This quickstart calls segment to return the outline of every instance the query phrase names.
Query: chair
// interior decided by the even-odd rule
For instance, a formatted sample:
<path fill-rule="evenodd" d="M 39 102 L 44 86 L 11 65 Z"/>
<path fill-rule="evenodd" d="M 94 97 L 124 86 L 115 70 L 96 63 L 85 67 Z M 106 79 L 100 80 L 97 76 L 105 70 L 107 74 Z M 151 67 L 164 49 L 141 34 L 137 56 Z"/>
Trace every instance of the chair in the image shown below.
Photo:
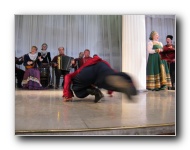
<path fill-rule="evenodd" d="M 39 69 L 40 73 L 40 81 L 43 87 L 45 87 L 49 86 L 50 78 L 50 68 L 49 64 L 45 63 L 43 63 L 40 67 Z"/>

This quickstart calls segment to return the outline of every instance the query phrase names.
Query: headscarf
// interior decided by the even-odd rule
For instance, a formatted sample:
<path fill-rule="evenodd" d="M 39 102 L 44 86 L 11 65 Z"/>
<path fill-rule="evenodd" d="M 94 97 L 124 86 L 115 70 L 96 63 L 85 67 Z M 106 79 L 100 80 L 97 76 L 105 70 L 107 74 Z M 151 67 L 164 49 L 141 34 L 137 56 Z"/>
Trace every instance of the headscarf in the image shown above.
<path fill-rule="evenodd" d="M 48 47 L 49 46 L 45 43 L 43 43 L 42 46 L 45 45 L 46 45 L 47 49 Z M 42 51 L 42 48 L 41 49 Z"/>

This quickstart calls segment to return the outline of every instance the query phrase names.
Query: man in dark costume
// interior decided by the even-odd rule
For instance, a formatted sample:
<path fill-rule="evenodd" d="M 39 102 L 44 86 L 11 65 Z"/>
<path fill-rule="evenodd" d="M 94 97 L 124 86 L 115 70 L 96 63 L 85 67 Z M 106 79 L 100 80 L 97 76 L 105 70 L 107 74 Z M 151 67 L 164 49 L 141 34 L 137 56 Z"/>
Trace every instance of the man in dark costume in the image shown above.
<path fill-rule="evenodd" d="M 167 44 L 163 46 L 163 52 L 160 53 L 161 57 L 161 59 L 165 60 L 167 61 L 170 73 L 171 80 L 172 84 L 172 88 L 170 89 L 175 90 L 175 45 L 172 43 L 173 37 L 172 35 L 167 35 L 166 38 L 166 42 Z"/>
<path fill-rule="evenodd" d="M 137 95 L 137 91 L 132 80 L 130 76 L 125 73 L 121 72 L 117 72 L 111 68 L 109 64 L 98 56 L 94 56 L 93 58 L 89 60 L 81 67 L 73 73 L 67 74 L 65 77 L 65 83 L 64 87 L 63 92 L 64 101 L 70 101 L 74 95 L 73 91 L 77 97 L 80 98 L 84 98 L 88 96 L 89 94 L 94 95 L 95 95 L 95 99 L 94 102 L 96 103 L 102 99 L 103 95 L 99 89 L 100 88 L 107 89 L 105 90 L 111 91 L 115 91 L 124 93 L 129 97 L 127 98 L 131 99 L 131 95 Z"/>
<path fill-rule="evenodd" d="M 75 71 L 82 66 L 83 62 L 83 58 L 84 54 L 85 53 L 81 52 L 79 53 L 79 57 L 74 59 L 74 63 L 72 67 L 73 67 Z"/>
<path fill-rule="evenodd" d="M 64 49 L 65 51 L 64 47 L 59 47 L 58 50 L 59 51 L 59 55 L 55 56 L 52 61 L 52 67 L 55 68 L 56 83 L 56 87 L 54 88 L 58 89 L 59 88 L 60 78 L 62 74 L 63 76 L 63 80 L 62 87 L 64 84 L 64 78 L 67 73 L 68 75 L 70 71 L 62 70 L 58 69 L 58 57 L 61 56 L 66 56 L 64 53 Z"/>
<path fill-rule="evenodd" d="M 21 82 L 22 82 L 25 71 L 17 67 L 16 65 L 20 65 L 23 64 L 23 57 L 17 58 L 16 56 L 15 58 L 15 73 L 17 80 L 17 86 L 18 88 L 22 88 Z"/>

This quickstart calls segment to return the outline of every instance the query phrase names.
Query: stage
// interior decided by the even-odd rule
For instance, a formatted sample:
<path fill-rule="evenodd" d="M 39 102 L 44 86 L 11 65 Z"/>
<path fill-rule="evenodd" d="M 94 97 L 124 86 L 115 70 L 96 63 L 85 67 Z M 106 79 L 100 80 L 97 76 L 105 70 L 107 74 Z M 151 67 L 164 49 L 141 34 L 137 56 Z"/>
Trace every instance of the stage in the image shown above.
<path fill-rule="evenodd" d="M 24 90 L 15 88 L 15 135 L 22 136 L 48 135 L 61 136 L 127 136 L 168 135 L 176 136 L 176 103 L 175 90 L 153 91 L 139 92 L 139 95 L 133 97 L 134 101 L 132 102 L 127 99 L 123 94 L 115 92 L 113 93 L 113 97 L 109 97 L 106 90 L 101 90 L 104 94 L 104 98 L 98 103 L 93 102 L 94 98 L 93 96 L 89 96 L 83 99 L 81 99 L 74 97 L 73 102 L 64 102 L 62 95 L 63 94 L 62 89 L 34 90 Z"/>

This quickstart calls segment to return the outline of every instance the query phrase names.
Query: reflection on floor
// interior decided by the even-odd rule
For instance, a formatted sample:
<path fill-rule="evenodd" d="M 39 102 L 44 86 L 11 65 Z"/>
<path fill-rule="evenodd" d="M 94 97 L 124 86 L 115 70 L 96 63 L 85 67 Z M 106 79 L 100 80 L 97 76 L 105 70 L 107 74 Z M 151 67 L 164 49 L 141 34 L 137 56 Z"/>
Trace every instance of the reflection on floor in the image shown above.
<path fill-rule="evenodd" d="M 135 102 L 130 102 L 123 94 L 115 92 L 112 98 L 108 96 L 105 90 L 102 90 L 104 97 L 100 103 L 94 103 L 94 96 L 89 96 L 83 99 L 76 98 L 76 96 L 72 102 L 63 102 L 62 93 L 62 89 L 54 90 L 56 89 L 46 90 L 22 90 L 16 89 L 15 94 L 15 135 L 164 135 L 171 134 L 176 135 L 176 130 L 175 121 L 176 123 L 175 91 L 170 90 L 162 91 L 153 91 L 143 92 L 133 98 Z"/>

